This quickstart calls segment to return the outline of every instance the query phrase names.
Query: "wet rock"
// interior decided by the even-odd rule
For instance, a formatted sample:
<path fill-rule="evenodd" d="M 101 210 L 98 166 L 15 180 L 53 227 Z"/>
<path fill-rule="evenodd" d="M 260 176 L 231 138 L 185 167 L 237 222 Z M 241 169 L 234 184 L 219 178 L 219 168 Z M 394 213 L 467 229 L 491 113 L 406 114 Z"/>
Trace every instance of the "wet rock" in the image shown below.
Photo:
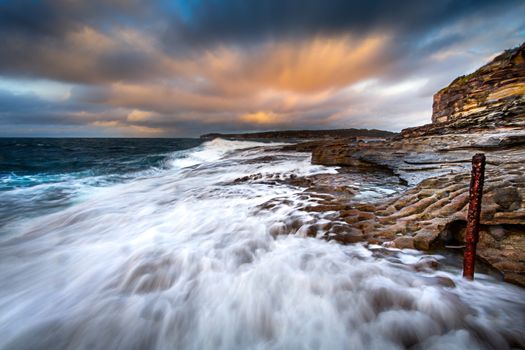
<path fill-rule="evenodd" d="M 363 203 L 358 204 L 354 205 L 355 208 L 362 212 L 373 212 L 376 210 L 376 206 L 375 206 L 371 204 Z"/>
<path fill-rule="evenodd" d="M 451 279 L 447 277 L 443 276 L 436 276 L 430 278 L 432 283 L 437 285 L 449 288 L 455 288 L 456 286 L 455 282 Z"/>
<path fill-rule="evenodd" d="M 296 218 L 290 218 L 286 221 L 286 225 L 288 232 L 295 232 L 301 228 L 305 223 L 301 218 Z"/>
<path fill-rule="evenodd" d="M 349 229 L 345 231 L 338 233 L 329 232 L 324 238 L 330 241 L 333 240 L 343 244 L 350 244 L 354 243 L 363 242 L 365 239 L 361 231 L 354 229 Z"/>
<path fill-rule="evenodd" d="M 318 231 L 318 227 L 315 225 L 304 225 L 300 227 L 296 234 L 299 236 L 306 237 L 316 237 Z"/>
<path fill-rule="evenodd" d="M 400 249 L 413 249 L 415 248 L 414 239 L 413 237 L 406 236 L 403 236 L 396 238 L 393 242 L 394 247 Z"/>
<path fill-rule="evenodd" d="M 414 240 L 414 245 L 417 249 L 424 250 L 429 250 L 434 242 L 438 238 L 439 234 L 438 232 L 424 231 L 420 231 L 415 235 Z"/>
<path fill-rule="evenodd" d="M 397 248 L 394 242 L 392 241 L 387 241 L 382 244 L 383 247 L 388 248 Z"/>
<path fill-rule="evenodd" d="M 288 233 L 287 227 L 285 223 L 275 223 L 270 227 L 269 232 L 271 236 L 276 237 L 279 235 L 283 235 Z"/>
<path fill-rule="evenodd" d="M 337 235 L 338 234 L 342 234 L 348 231 L 352 231 L 351 227 L 347 225 L 341 224 L 336 224 L 338 223 L 334 224 L 333 224 L 330 229 L 329 232 Z"/>
<path fill-rule="evenodd" d="M 504 280 L 507 282 L 523 286 L 525 286 L 525 274 L 512 273 L 508 273 L 504 275 Z"/>
<path fill-rule="evenodd" d="M 310 212 L 319 212 L 338 211 L 343 210 L 349 207 L 343 204 L 334 204 L 336 203 L 329 205 L 320 205 L 308 206 L 304 208 L 305 211 Z"/>
<path fill-rule="evenodd" d="M 493 198 L 496 203 L 504 210 L 511 209 L 517 209 L 521 202 L 521 197 L 519 192 L 516 188 L 512 187 L 505 187 L 501 188 L 495 189 Z"/>
<path fill-rule="evenodd" d="M 415 270 L 418 271 L 424 271 L 437 269 L 440 265 L 438 260 L 430 256 L 425 256 L 420 259 L 417 263 L 412 265 Z"/>

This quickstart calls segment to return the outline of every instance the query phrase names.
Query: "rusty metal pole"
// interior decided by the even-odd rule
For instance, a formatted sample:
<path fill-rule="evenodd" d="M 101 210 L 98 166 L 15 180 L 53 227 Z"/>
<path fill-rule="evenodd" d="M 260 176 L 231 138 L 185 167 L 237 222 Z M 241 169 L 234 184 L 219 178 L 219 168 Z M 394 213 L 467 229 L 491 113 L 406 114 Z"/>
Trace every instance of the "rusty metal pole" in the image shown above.
<path fill-rule="evenodd" d="M 479 229 L 482 195 L 484 181 L 485 161 L 485 154 L 475 154 L 472 159 L 472 168 L 469 197 L 469 205 L 467 219 L 467 224 L 465 236 L 465 241 L 466 245 L 464 253 L 463 277 L 470 280 L 473 280 L 474 274 L 476 251 L 476 246 L 479 240 Z"/>

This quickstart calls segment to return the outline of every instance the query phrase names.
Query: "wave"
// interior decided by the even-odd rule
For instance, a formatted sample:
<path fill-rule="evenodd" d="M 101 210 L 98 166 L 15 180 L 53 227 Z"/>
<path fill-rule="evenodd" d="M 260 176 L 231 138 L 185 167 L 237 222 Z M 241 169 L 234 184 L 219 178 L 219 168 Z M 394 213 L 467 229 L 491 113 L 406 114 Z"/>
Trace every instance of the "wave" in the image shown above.
<path fill-rule="evenodd" d="M 237 178 L 260 173 L 272 178 L 293 174 L 301 176 L 334 172 L 332 168 L 311 165 L 309 154 L 280 151 L 271 145 L 249 142 L 213 140 L 192 148 L 171 153 L 164 168 L 106 186 L 79 185 L 83 195 L 68 206 L 30 217 L 16 216 L 0 236 L 0 333 L 0 348 L 13 349 L 49 348 L 182 349 L 327 349 L 443 348 L 504 348 L 524 346 L 525 291 L 480 273 L 472 284 L 460 278 L 458 269 L 439 256 L 357 244 L 345 246 L 304 236 L 303 226 L 327 221 L 325 214 L 304 212 L 300 209 L 307 200 L 302 189 L 282 182 L 235 182 Z M 264 204 L 273 199 L 280 204 L 266 210 Z M 436 270 L 429 267 L 439 260 L 443 268 Z"/>
<path fill-rule="evenodd" d="M 267 145 L 267 143 L 244 141 L 234 141 L 217 138 L 206 142 L 201 145 L 191 150 L 179 152 L 173 155 L 173 159 L 168 163 L 174 168 L 182 168 L 213 161 L 218 160 L 229 152 L 236 150 L 239 150 Z"/>

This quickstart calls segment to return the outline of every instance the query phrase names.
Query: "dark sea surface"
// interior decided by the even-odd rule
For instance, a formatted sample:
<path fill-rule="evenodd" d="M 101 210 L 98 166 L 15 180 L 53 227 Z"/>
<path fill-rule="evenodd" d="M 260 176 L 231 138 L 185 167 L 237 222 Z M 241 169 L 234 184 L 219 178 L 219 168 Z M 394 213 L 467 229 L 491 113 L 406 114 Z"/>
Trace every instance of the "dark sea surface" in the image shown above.
<path fill-rule="evenodd" d="M 195 147 L 203 142 L 198 139 L 141 139 L 109 138 L 0 138 L 0 176 L 2 180 L 0 184 L 0 191 L 22 186 L 33 186 L 40 183 L 59 181 L 63 175 L 81 177 L 107 175 L 122 175 L 154 168 L 164 168 L 166 160 L 175 152 Z"/>
<path fill-rule="evenodd" d="M 107 186 L 124 181 L 128 181 L 171 166 L 168 162 L 175 157 L 184 157 L 183 151 L 200 145 L 203 142 L 199 139 L 184 138 L 174 139 L 100 138 L 0 138 L 0 193 L 4 192 L 0 210 L 0 226 L 18 216 L 35 216 L 72 203 L 75 198 L 93 187 Z"/>
<path fill-rule="evenodd" d="M 321 204 L 319 197 L 285 179 L 331 174 L 341 176 L 334 168 L 311 164 L 310 154 L 284 151 L 275 144 L 242 141 L 182 139 L 0 139 L 0 349 L 331 349 L 505 349 L 525 347 L 525 291 L 479 272 L 474 282 L 464 281 L 458 268 L 447 263 L 443 256 L 408 249 L 402 250 L 358 243 L 343 245 L 321 239 L 329 224 L 338 225 L 336 213 L 304 209 Z M 400 189 L 385 178 L 348 169 L 344 181 L 361 200 L 382 200 Z M 440 262 L 438 268 L 423 269 L 414 267 L 429 259 Z M 309 237 L 313 226 L 318 228 L 316 237 Z"/>

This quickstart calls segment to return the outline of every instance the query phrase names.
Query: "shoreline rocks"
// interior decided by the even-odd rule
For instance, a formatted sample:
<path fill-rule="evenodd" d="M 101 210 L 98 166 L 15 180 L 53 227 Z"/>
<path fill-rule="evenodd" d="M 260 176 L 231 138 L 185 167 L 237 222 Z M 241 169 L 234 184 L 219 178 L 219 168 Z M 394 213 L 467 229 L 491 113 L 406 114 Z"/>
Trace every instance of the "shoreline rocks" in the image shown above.
<path fill-rule="evenodd" d="M 449 123 L 460 120 L 464 121 L 472 120 L 474 116 L 506 113 L 515 115 L 523 112 L 523 99 L 525 95 L 525 75 L 523 71 L 525 63 L 525 43 L 519 47 L 505 51 L 490 62 L 469 75 L 458 77 L 447 87 L 443 88 L 434 95 L 432 119 L 432 124 Z"/>
<path fill-rule="evenodd" d="M 409 186 L 408 190 L 381 204 L 368 205 L 367 210 L 360 210 L 365 203 L 354 202 L 352 210 L 340 211 L 339 216 L 353 229 L 366 230 L 368 235 L 388 246 L 426 250 L 457 245 L 462 243 L 466 223 L 471 157 L 476 153 L 485 153 L 487 158 L 486 180 L 482 208 L 480 240 L 477 251 L 478 257 L 500 272 L 505 280 L 525 287 L 525 43 L 516 49 L 508 50 L 472 74 L 457 79 L 434 95 L 432 124 L 403 130 L 399 135 L 384 141 L 368 142 L 352 139 L 340 139 L 326 142 L 312 150 L 312 163 L 317 164 L 365 169 L 372 167 L 382 167 L 391 171 Z"/>
<path fill-rule="evenodd" d="M 481 218 L 480 240 L 477 251 L 479 259 L 501 275 L 504 280 L 525 287 L 525 93 L 521 85 L 525 80 L 525 43 L 518 48 L 507 51 L 485 66 L 465 77 L 460 77 L 435 95 L 432 124 L 406 129 L 399 134 L 384 138 L 336 134 L 330 138 L 304 133 L 303 143 L 291 143 L 272 150 L 303 152 L 312 153 L 312 164 L 340 167 L 337 174 L 324 174 L 300 177 L 283 174 L 257 174 L 236 179 L 233 183 L 251 182 L 282 183 L 304 188 L 301 195 L 306 202 L 297 209 L 322 219 L 304 222 L 298 217 L 270 230 L 273 235 L 290 233 L 336 241 L 342 244 L 364 242 L 396 248 L 425 250 L 446 249 L 461 253 L 466 223 L 472 155 L 485 152 L 487 160 Z M 359 196 L 361 189 L 352 187 L 354 173 L 364 174 L 375 184 L 387 183 L 395 187 L 392 194 L 377 200 Z M 301 140 L 296 131 L 291 132 L 267 133 L 263 136 L 273 140 L 280 135 L 289 142 Z M 259 206 L 261 211 L 272 210 L 287 202 L 288 198 L 278 198 Z M 247 134 L 243 139 L 252 139 L 259 134 Z M 272 160 L 265 156 L 257 160 Z"/>
<path fill-rule="evenodd" d="M 388 131 L 373 129 L 357 129 L 352 128 L 348 129 L 311 130 L 294 130 L 272 131 L 248 133 L 227 134 L 213 133 L 202 135 L 199 138 L 207 140 L 218 138 L 238 140 L 260 140 L 285 141 L 304 140 L 313 139 L 317 140 L 322 139 L 345 138 L 368 138 L 372 139 L 377 138 L 385 138 L 395 136 L 396 133 Z"/>

